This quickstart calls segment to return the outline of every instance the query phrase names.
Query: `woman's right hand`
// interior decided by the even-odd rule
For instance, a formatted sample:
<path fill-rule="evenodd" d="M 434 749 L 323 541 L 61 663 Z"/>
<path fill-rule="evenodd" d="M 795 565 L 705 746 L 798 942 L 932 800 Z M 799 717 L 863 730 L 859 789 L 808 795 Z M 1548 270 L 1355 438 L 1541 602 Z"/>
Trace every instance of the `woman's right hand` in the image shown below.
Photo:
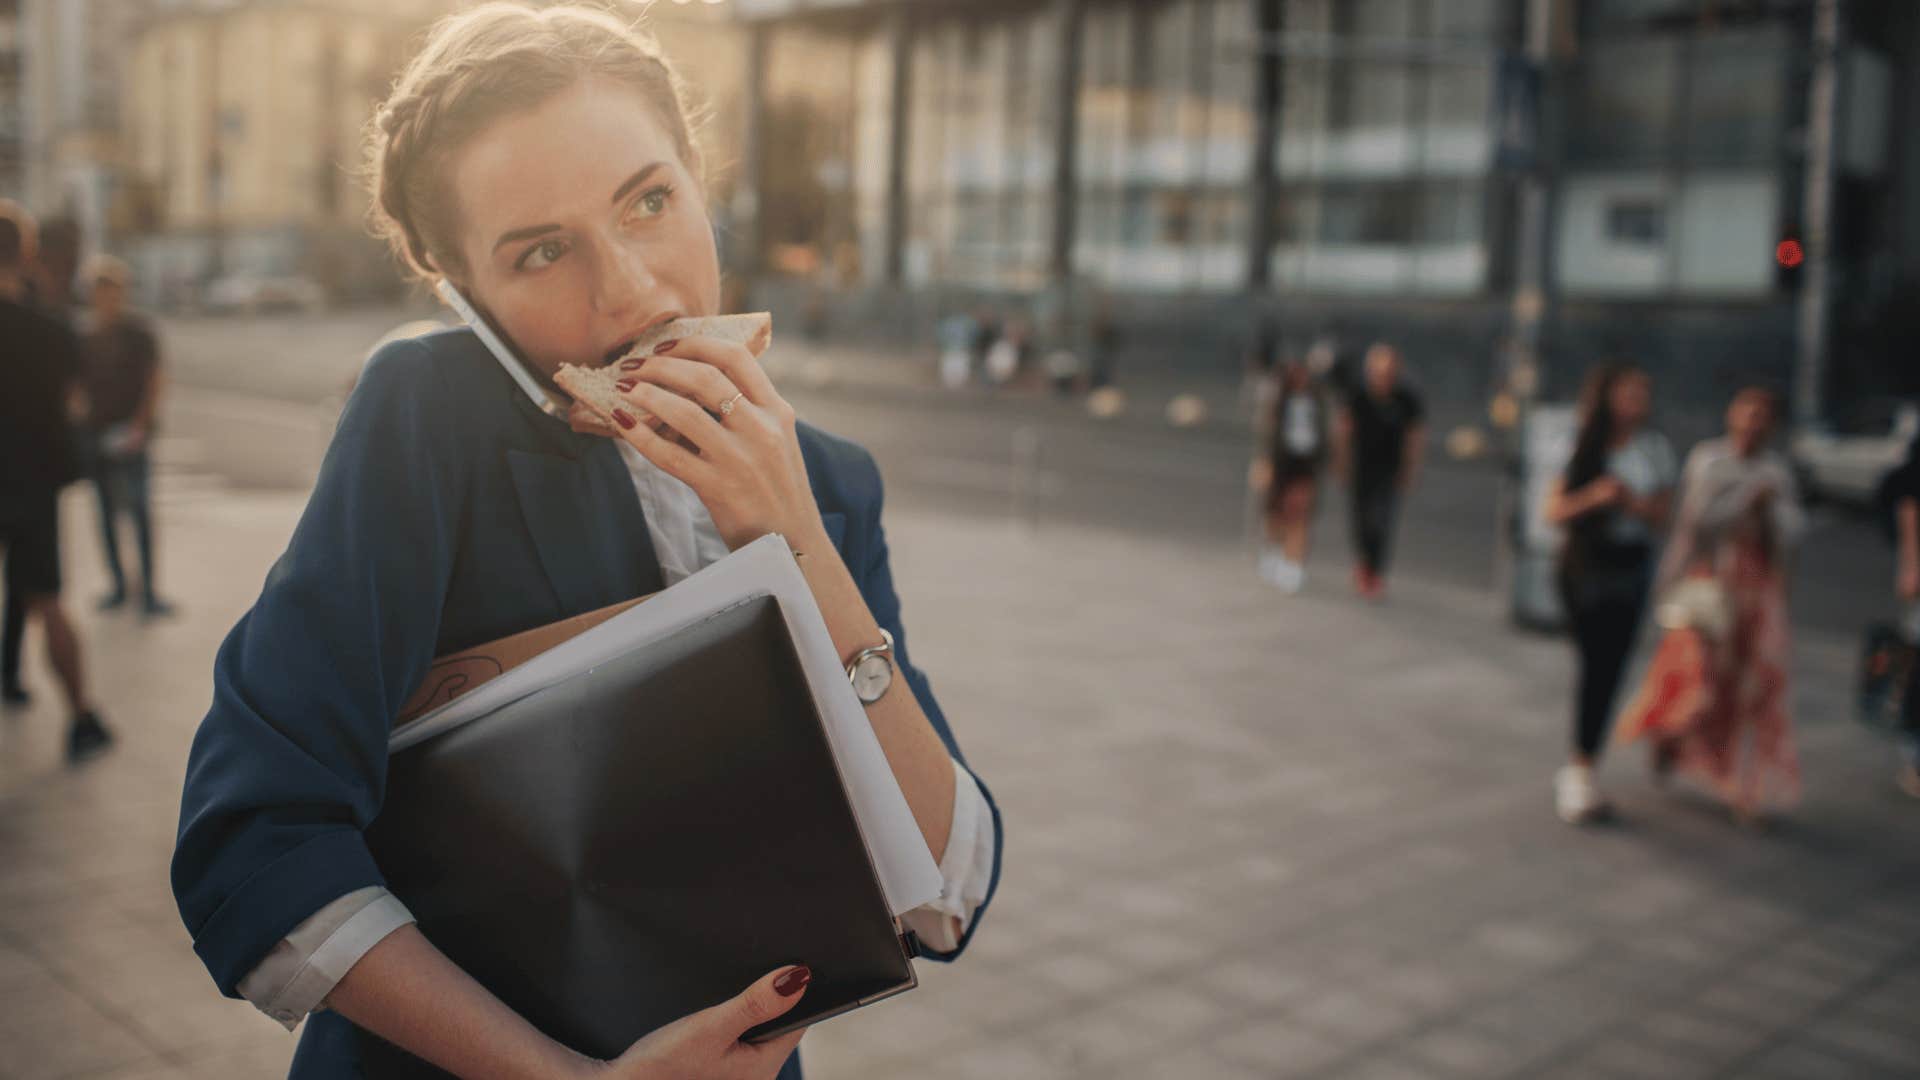
<path fill-rule="evenodd" d="M 1620 479 L 1610 474 L 1599 476 L 1584 488 L 1585 500 L 1591 509 L 1601 509 L 1617 505 L 1623 502 L 1627 495 L 1627 489 Z"/>
<path fill-rule="evenodd" d="M 740 1041 L 743 1033 L 786 1014 L 801 1000 L 812 973 L 804 965 L 779 969 L 754 983 L 737 997 L 664 1026 L 643 1037 L 616 1060 L 597 1064 L 586 1073 L 595 1080 L 772 1080 L 800 1042 L 804 1029 L 756 1045 Z"/>

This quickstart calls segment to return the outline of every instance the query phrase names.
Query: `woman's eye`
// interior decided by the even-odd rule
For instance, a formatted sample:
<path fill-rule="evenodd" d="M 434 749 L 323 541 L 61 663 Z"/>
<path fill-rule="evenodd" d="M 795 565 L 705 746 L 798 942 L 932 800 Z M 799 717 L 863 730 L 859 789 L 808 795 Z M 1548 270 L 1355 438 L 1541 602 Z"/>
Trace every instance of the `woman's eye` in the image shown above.
<path fill-rule="evenodd" d="M 634 214 L 641 216 L 656 216 L 666 211 L 673 189 L 668 185 L 661 185 L 643 192 L 633 205 Z"/>
<path fill-rule="evenodd" d="M 552 263 L 565 253 L 567 244 L 557 239 L 548 239 L 528 249 L 517 264 L 517 269 L 539 269 Z"/>

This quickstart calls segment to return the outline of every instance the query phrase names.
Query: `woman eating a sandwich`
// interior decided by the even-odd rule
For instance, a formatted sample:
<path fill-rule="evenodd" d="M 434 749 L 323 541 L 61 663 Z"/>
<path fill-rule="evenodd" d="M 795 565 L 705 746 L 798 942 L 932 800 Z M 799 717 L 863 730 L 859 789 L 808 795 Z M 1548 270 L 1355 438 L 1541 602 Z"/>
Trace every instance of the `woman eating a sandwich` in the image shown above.
<path fill-rule="evenodd" d="M 862 660 L 859 698 L 944 880 L 941 898 L 902 918 L 937 959 L 959 955 L 998 879 L 999 813 L 967 767 L 926 679 L 910 662 L 880 517 L 881 477 L 867 452 L 799 421 L 743 343 L 709 335 L 668 339 L 630 356 L 675 319 L 719 315 L 720 278 L 701 167 L 679 79 L 652 39 L 603 11 L 490 4 L 442 21 L 403 73 L 369 129 L 375 222 L 411 272 L 456 287 L 544 380 L 564 366 L 619 364 L 618 401 L 557 421 L 532 404 L 468 330 L 390 344 L 370 361 L 343 413 L 306 511 L 256 603 L 226 639 L 216 662 L 212 705 L 192 746 L 171 878 L 197 951 L 226 995 L 245 998 L 290 1029 L 306 1021 L 291 1075 L 300 1078 L 369 1076 L 798 1078 L 797 1033 L 750 1045 L 739 1035 L 792 1009 L 811 978 L 804 961 L 769 972 L 735 998 L 651 1032 L 614 1060 L 595 1060 L 547 1037 L 437 950 L 386 886 L 364 836 L 383 805 L 390 724 L 434 658 L 663 589 L 769 532 L 787 537 L 843 661 Z"/>

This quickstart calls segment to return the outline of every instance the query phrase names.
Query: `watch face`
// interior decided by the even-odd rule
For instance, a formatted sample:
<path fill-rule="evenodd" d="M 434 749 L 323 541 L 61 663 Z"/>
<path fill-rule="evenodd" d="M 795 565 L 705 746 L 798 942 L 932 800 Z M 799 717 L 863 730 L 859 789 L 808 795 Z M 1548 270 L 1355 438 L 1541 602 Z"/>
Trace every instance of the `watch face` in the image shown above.
<path fill-rule="evenodd" d="M 864 703 L 870 703 L 882 696 L 890 684 L 893 676 L 892 665 L 883 656 L 868 656 L 856 666 L 853 682 L 857 697 Z"/>

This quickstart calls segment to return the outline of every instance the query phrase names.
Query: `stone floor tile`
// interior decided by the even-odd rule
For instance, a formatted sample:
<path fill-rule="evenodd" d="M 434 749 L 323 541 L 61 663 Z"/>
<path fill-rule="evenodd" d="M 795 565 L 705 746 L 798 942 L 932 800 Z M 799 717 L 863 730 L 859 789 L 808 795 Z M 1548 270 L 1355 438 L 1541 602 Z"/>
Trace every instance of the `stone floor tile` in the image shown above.
<path fill-rule="evenodd" d="M 1353 1050 L 1353 1044 L 1286 1020 L 1278 1019 L 1260 1019 L 1228 1031 L 1215 1041 L 1211 1049 L 1219 1055 L 1259 1070 L 1264 1075 L 1277 1078 L 1311 1075 L 1329 1066 Z"/>
<path fill-rule="evenodd" d="M 1529 1056 L 1511 1041 L 1491 1035 L 1473 1027 L 1455 1023 L 1426 1031 L 1407 1040 L 1401 1051 L 1411 1060 L 1446 1072 L 1465 1077 L 1491 1077 L 1505 1075 L 1522 1066 Z"/>

